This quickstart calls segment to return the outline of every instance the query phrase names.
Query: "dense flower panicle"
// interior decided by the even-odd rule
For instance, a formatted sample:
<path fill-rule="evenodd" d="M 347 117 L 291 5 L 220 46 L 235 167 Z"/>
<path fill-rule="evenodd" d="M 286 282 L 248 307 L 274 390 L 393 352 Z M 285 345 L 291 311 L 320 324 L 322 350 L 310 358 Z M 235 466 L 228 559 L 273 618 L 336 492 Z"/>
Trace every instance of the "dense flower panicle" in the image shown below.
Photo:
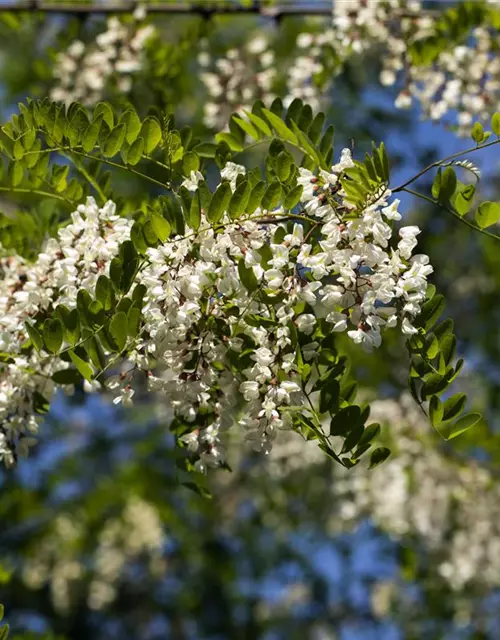
<path fill-rule="evenodd" d="M 127 24 L 112 16 L 107 22 L 107 28 L 97 36 L 93 45 L 87 46 L 80 40 L 73 41 L 66 51 L 58 54 L 54 71 L 55 86 L 51 89 L 51 100 L 69 103 L 77 101 L 91 107 L 102 99 L 109 80 L 116 82 L 116 88 L 121 93 L 128 93 L 132 90 L 133 75 L 143 68 L 143 55 L 146 43 L 155 33 L 155 28 L 151 25 L 144 25 L 145 11 L 141 8 L 134 13 L 134 23 Z"/>
<path fill-rule="evenodd" d="M 404 81 L 406 86 L 396 98 L 396 105 L 402 108 L 410 107 L 414 100 L 420 103 L 424 116 L 436 121 L 442 120 L 447 116 L 450 122 L 456 124 L 460 135 L 468 136 L 474 119 L 488 122 L 492 114 L 500 108 L 500 59 L 498 55 L 500 44 L 500 36 L 497 30 L 486 25 L 474 29 L 471 36 L 466 43 L 441 52 L 432 64 L 419 66 L 411 64 L 405 65 Z M 396 74 L 386 77 L 386 84 L 395 84 Z M 389 68 L 399 69 L 393 59 L 388 61 Z M 449 113 L 454 114 L 450 120 Z"/>
<path fill-rule="evenodd" d="M 353 54 L 363 54 L 374 47 L 382 46 L 387 49 L 391 64 L 391 79 L 393 73 L 392 68 L 402 69 L 410 39 L 416 33 L 421 34 L 423 30 L 421 25 L 428 19 L 421 15 L 421 2 L 400 0 L 345 0 L 333 3 L 333 23 L 331 27 L 318 33 L 304 32 L 297 36 L 297 46 L 301 52 L 288 71 L 287 85 L 288 93 L 287 102 L 289 103 L 295 98 L 301 98 L 315 109 L 319 109 L 326 91 L 330 88 L 335 76 L 341 72 L 344 65 Z M 386 66 L 386 56 L 382 56 L 382 83 L 387 75 Z"/>
<path fill-rule="evenodd" d="M 412 45 L 434 34 L 435 19 L 423 12 L 420 0 L 405 3 L 400 0 L 345 0 L 334 3 L 333 26 L 319 33 L 300 33 L 297 39 L 297 47 L 302 51 L 289 70 L 287 83 L 288 91 L 287 104 L 297 97 L 303 99 L 317 109 L 321 107 L 322 97 L 330 86 L 335 75 L 341 72 L 344 64 L 354 54 L 363 54 L 375 47 L 382 48 L 380 82 L 385 86 L 404 84 L 395 100 L 395 107 L 403 109 L 410 108 L 415 102 L 419 103 L 424 117 L 437 121 L 445 119 L 456 127 L 458 134 L 467 136 L 474 120 L 488 122 L 492 114 L 500 108 L 500 59 L 498 55 L 500 40 L 499 31 L 487 23 L 475 28 L 465 43 L 440 51 L 433 62 L 423 64 L 412 59 Z M 500 4 L 495 0 L 491 4 Z"/>
<path fill-rule="evenodd" d="M 209 98 L 204 105 L 204 121 L 207 127 L 220 130 L 226 126 L 230 117 L 234 112 L 241 113 L 245 110 L 251 110 L 253 103 L 259 99 L 266 103 L 270 103 L 276 96 L 274 92 L 274 86 L 278 73 L 275 63 L 275 57 L 270 45 L 268 38 L 264 33 L 259 32 L 250 38 L 246 44 L 238 49 L 234 48 L 228 50 L 223 57 L 213 59 L 207 51 L 203 50 L 197 58 L 202 70 L 200 77 L 207 91 Z"/>
<path fill-rule="evenodd" d="M 184 437 L 187 447 L 199 454 L 198 467 L 217 466 L 225 459 L 220 435 L 237 420 L 256 450 L 269 451 L 278 431 L 292 426 L 291 410 L 305 399 L 297 358 L 297 333 L 311 338 L 302 347 L 304 361 L 313 363 L 318 354 L 314 333 L 321 318 L 336 332 L 343 332 L 369 352 L 381 344 L 383 330 L 399 324 L 404 335 L 416 332 L 412 323 L 424 300 L 428 276 L 432 271 L 427 255 L 412 255 L 419 229 L 414 226 L 400 228 L 397 246 L 391 247 L 393 221 L 401 219 L 397 200 L 390 201 L 389 189 L 359 211 L 349 202 L 339 181 L 344 171 L 354 165 L 349 150 L 345 149 L 337 165 L 316 175 L 301 167 L 298 182 L 304 186 L 302 201 L 306 215 L 315 224 L 306 236 L 299 215 L 294 225 L 278 221 L 287 213 L 281 209 L 259 210 L 233 221 L 226 212 L 216 228 L 203 217 L 197 233 L 188 228 L 184 237 L 174 237 L 147 252 L 146 264 L 139 272 L 136 282 L 145 286 L 142 327 L 120 374 L 111 376 L 105 385 L 116 403 L 131 404 L 136 374 L 146 372 L 150 391 L 161 393 L 164 402 L 194 429 Z M 24 425 L 36 420 L 21 401 L 12 401 L 20 385 L 28 395 L 36 390 L 46 395 L 52 371 L 68 366 L 57 357 L 42 357 L 30 352 L 29 362 L 21 351 L 26 336 L 22 322 L 43 310 L 50 310 L 54 299 L 72 309 L 79 287 L 92 291 L 99 275 L 108 271 L 110 259 L 118 253 L 119 244 L 130 237 L 131 222 L 116 216 L 112 202 L 100 210 L 91 198 L 72 215 L 72 223 L 60 231 L 57 239 L 50 240 L 22 284 L 18 279 L 24 267 L 16 257 L 2 280 L 4 325 L 2 349 L 16 359 L 5 371 L 4 432 L 13 453 Z M 243 166 L 228 162 L 220 173 L 234 191 L 238 176 L 247 172 Z M 239 272 L 243 266 L 256 281 L 254 291 L 246 287 Z M 193 172 L 185 184 L 195 191 L 203 177 Z M 246 357 L 243 369 L 232 367 L 233 360 Z M 199 424 L 200 415 L 210 418 Z"/>
<path fill-rule="evenodd" d="M 120 244 L 130 237 L 131 221 L 116 216 L 114 203 L 110 202 L 100 209 L 90 197 L 84 205 L 80 205 L 72 215 L 70 224 L 60 229 L 58 236 L 47 241 L 35 263 L 31 264 L 16 255 L 0 259 L 0 352 L 10 357 L 0 376 L 0 455 L 7 464 L 12 464 L 17 456 L 25 454 L 28 447 L 35 442 L 31 434 L 36 433 L 40 419 L 33 411 L 34 401 L 38 393 L 49 399 L 53 394 L 56 386 L 51 379 L 52 374 L 59 370 L 67 368 L 68 364 L 59 358 L 40 354 L 35 349 L 24 350 L 23 346 L 27 341 L 25 322 L 33 320 L 38 313 L 49 311 L 57 304 L 64 304 L 70 309 L 75 308 L 77 291 L 83 289 L 93 293 L 99 275 L 108 273 L 110 260 L 118 253 Z"/>

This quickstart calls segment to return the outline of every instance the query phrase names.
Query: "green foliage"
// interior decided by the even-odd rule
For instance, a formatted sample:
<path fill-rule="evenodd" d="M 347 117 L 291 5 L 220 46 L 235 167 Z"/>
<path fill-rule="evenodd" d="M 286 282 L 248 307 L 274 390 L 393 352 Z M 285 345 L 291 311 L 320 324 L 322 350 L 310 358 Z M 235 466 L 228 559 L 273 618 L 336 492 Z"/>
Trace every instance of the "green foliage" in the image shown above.
<path fill-rule="evenodd" d="M 500 203 L 486 201 L 480 204 L 475 214 L 475 218 L 478 225 L 481 229 L 483 229 L 495 224 L 500 220 Z"/>
<path fill-rule="evenodd" d="M 390 174 L 389 161 L 384 142 L 377 148 L 374 144 L 372 148 L 372 155 L 366 154 L 364 162 L 355 161 L 355 167 L 347 170 L 341 180 L 342 186 L 348 197 L 348 200 L 354 205 L 356 209 L 362 209 L 374 202 L 383 195 L 389 183 Z"/>
<path fill-rule="evenodd" d="M 482 417 L 478 414 L 463 414 L 467 397 L 462 393 L 454 394 L 443 403 L 439 397 L 445 392 L 455 379 L 463 366 L 463 359 L 454 363 L 457 340 L 453 332 L 453 322 L 449 319 L 437 323 L 444 309 L 444 297 L 435 293 L 435 287 L 429 286 L 427 294 L 427 300 L 415 324 L 420 331 L 406 342 L 411 359 L 410 367 L 409 388 L 416 402 L 422 407 L 424 402 L 429 401 L 429 416 L 432 424 L 444 439 L 448 440 L 471 427 Z"/>
<path fill-rule="evenodd" d="M 412 64 L 417 66 L 430 64 L 435 61 L 439 54 L 465 41 L 472 28 L 488 22 L 492 10 L 486 3 L 470 0 L 459 3 L 456 7 L 446 8 L 435 21 L 431 35 L 422 37 L 411 43 L 410 50 Z"/>

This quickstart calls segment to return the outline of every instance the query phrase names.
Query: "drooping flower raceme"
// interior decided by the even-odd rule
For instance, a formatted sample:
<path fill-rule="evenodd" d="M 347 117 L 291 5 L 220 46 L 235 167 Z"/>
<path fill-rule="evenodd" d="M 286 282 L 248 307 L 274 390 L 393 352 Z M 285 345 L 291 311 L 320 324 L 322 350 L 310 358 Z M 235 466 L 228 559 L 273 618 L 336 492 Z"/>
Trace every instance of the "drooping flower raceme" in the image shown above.
<path fill-rule="evenodd" d="M 56 372 L 70 365 L 59 357 L 42 354 L 32 348 L 24 348 L 29 344 L 25 323 L 53 309 L 56 304 L 65 306 L 70 310 L 75 308 L 77 292 L 82 289 L 93 292 L 99 275 L 108 273 L 110 260 L 117 254 L 120 244 L 130 237 L 131 221 L 117 216 L 112 201 L 100 209 L 90 197 L 86 204 L 80 206 L 72 215 L 70 224 L 60 230 L 57 238 L 48 240 L 34 265 L 17 256 L 4 257 L 0 261 L 2 278 L 0 282 L 0 351 L 5 365 L 0 377 L 0 455 L 7 464 L 13 464 L 17 455 L 24 455 L 32 444 L 41 418 L 36 414 L 46 399 L 50 399 L 57 386 L 50 377 Z"/>
<path fill-rule="evenodd" d="M 251 110 L 252 105 L 258 98 L 268 104 L 275 98 L 274 85 L 278 73 L 276 68 L 274 51 L 270 47 L 269 38 L 263 33 L 259 32 L 251 37 L 245 45 L 238 49 L 232 48 L 227 51 L 225 55 L 215 59 L 204 49 L 199 55 L 197 60 L 202 68 L 200 77 L 207 90 L 209 97 L 204 106 L 204 121 L 207 127 L 221 129 L 227 124 L 229 118 L 233 112 L 241 113 L 245 110 Z"/>
<path fill-rule="evenodd" d="M 94 105 L 103 98 L 107 84 L 112 78 L 116 83 L 116 88 L 121 93 L 129 93 L 132 87 L 133 75 L 143 68 L 143 55 L 146 43 L 155 34 L 155 28 L 151 25 L 144 25 L 145 11 L 141 8 L 134 13 L 134 22 L 126 23 L 114 16 L 108 20 L 106 30 L 98 34 L 93 44 L 88 46 L 78 39 L 72 42 L 67 51 L 58 54 L 54 71 L 56 83 L 51 92 L 51 100 L 69 103 L 78 101 L 88 106 Z"/>
<path fill-rule="evenodd" d="M 134 287 L 142 285 L 144 292 L 140 333 L 127 347 L 127 361 L 120 374 L 111 376 L 105 384 L 117 403 L 131 404 L 135 381 L 140 375 L 183 422 L 193 427 L 182 437 L 190 450 L 198 452 L 198 469 L 225 461 L 221 434 L 237 421 L 256 450 L 269 451 L 278 430 L 292 426 L 292 411 L 305 400 L 297 352 L 297 337 L 301 337 L 301 358 L 313 364 L 318 354 L 314 336 L 319 323 L 326 323 L 329 332 L 346 334 L 368 352 L 380 345 L 384 329 L 398 326 L 408 336 L 416 331 L 412 323 L 422 306 L 431 269 L 427 255 L 413 255 L 419 230 L 416 226 L 402 227 L 394 244 L 392 224 L 402 218 L 389 190 L 379 194 L 360 211 L 349 200 L 339 181 L 344 171 L 354 165 L 349 150 L 344 150 L 339 163 L 317 175 L 301 167 L 298 183 L 303 185 L 302 202 L 305 214 L 291 215 L 279 208 L 269 211 L 258 209 L 233 221 L 226 212 L 217 224 L 210 223 L 202 212 L 198 231 L 187 227 L 184 236 L 175 236 L 147 251 L 145 263 L 137 274 Z M 116 216 L 112 202 L 100 210 L 91 198 L 72 217 L 72 224 L 60 230 L 58 238 L 50 241 L 31 270 L 19 281 L 24 266 L 17 257 L 5 262 L 5 277 L 2 283 L 3 336 L 2 350 L 14 360 L 3 372 L 4 450 L 3 457 L 12 461 L 24 430 L 35 429 L 36 418 L 28 413 L 38 392 L 45 396 L 55 388 L 49 378 L 55 370 L 69 366 L 58 356 L 23 355 L 23 344 L 27 337 L 23 322 L 57 303 L 74 309 L 77 289 L 92 290 L 99 275 L 108 273 L 110 261 L 130 234 L 131 222 Z M 233 191 L 246 168 L 229 162 L 220 173 Z M 185 183 L 192 191 L 199 189 L 203 178 L 194 172 Z M 314 224 L 304 235 L 303 219 Z"/>
<path fill-rule="evenodd" d="M 408 48 L 412 38 L 422 35 L 429 26 L 429 17 L 422 13 L 421 1 L 417 0 L 409 2 L 401 0 L 345 0 L 333 3 L 333 22 L 332 26 L 317 33 L 311 32 L 301 32 L 297 38 L 297 44 L 300 54 L 290 67 L 287 80 L 288 94 L 287 102 L 291 102 L 294 98 L 301 98 L 316 109 L 321 107 L 322 97 L 330 87 L 335 75 L 341 73 L 346 62 L 354 55 L 364 54 L 375 47 L 383 47 L 381 80 L 383 84 L 392 84 L 396 79 L 395 72 L 401 70 L 408 61 Z"/>
<path fill-rule="evenodd" d="M 373 49 L 382 50 L 380 80 L 383 86 L 403 85 L 395 98 L 395 107 L 405 109 L 418 102 L 425 118 L 457 125 L 458 134 L 468 136 L 473 120 L 487 122 L 498 108 L 500 100 L 500 62 L 498 51 L 500 43 L 498 30 L 486 10 L 482 23 L 475 27 L 464 42 L 442 41 L 441 49 L 426 62 L 415 57 L 415 48 L 432 48 L 432 39 L 442 35 L 436 28 L 440 21 L 423 11 L 420 1 L 406 2 L 399 0 L 345 0 L 334 3 L 333 26 L 318 33 L 303 32 L 296 38 L 300 54 L 290 67 L 287 82 L 288 91 L 287 104 L 297 97 L 305 100 L 317 109 L 321 107 L 322 97 L 330 87 L 334 77 L 341 72 L 346 62 L 355 54 L 364 54 Z M 500 5 L 494 0 L 492 11 Z"/>

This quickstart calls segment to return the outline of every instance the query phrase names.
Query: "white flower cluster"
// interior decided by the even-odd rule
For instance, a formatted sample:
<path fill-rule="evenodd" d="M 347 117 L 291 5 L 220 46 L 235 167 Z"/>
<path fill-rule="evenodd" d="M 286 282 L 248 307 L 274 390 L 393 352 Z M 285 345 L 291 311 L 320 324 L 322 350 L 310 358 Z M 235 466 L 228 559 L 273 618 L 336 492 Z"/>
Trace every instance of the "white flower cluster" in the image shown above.
<path fill-rule="evenodd" d="M 420 16 L 422 9 L 420 0 L 344 0 L 340 2 L 333 2 L 333 25 L 336 37 L 341 46 L 336 49 L 346 52 L 362 53 L 377 43 L 385 43 L 390 47 L 401 48 L 406 36 L 412 25 Z"/>
<path fill-rule="evenodd" d="M 382 57 L 383 69 L 381 79 L 387 84 L 388 73 L 392 79 L 393 69 L 403 69 L 409 41 L 416 33 L 422 33 L 423 25 L 428 24 L 429 18 L 421 14 L 421 2 L 417 0 L 406 2 L 402 0 L 343 0 L 333 3 L 333 26 L 318 33 L 302 32 L 297 39 L 297 45 L 304 53 L 297 58 L 289 70 L 287 82 L 288 94 L 287 103 L 297 97 L 303 99 L 315 109 L 320 108 L 322 96 L 330 87 L 335 75 L 340 73 L 346 61 L 354 54 L 363 54 L 374 47 L 383 45 L 389 53 Z"/>
<path fill-rule="evenodd" d="M 424 117 L 438 121 L 451 114 L 450 123 L 457 122 L 459 135 L 469 135 L 472 122 L 476 119 L 487 123 L 500 104 L 500 60 L 498 53 L 500 38 L 498 30 L 487 24 L 474 29 L 465 43 L 441 51 L 434 62 L 427 64 L 413 63 L 410 46 L 433 34 L 434 19 L 422 11 L 421 1 L 403 2 L 396 0 L 344 0 L 334 3 L 333 27 L 316 34 L 304 32 L 298 36 L 297 45 L 305 53 L 297 58 L 288 73 L 288 104 L 297 96 L 318 109 L 321 105 L 321 97 L 330 87 L 335 74 L 340 73 L 346 61 L 354 54 L 363 54 L 375 47 L 382 48 L 380 82 L 387 87 L 403 81 L 404 86 L 395 99 L 396 108 L 410 108 L 415 100 L 419 103 Z"/>
<path fill-rule="evenodd" d="M 54 71 L 55 86 L 51 90 L 50 96 L 52 100 L 67 103 L 78 101 L 88 106 L 94 105 L 101 99 L 110 80 L 115 81 L 117 90 L 121 93 L 128 93 L 132 90 L 133 74 L 143 69 L 143 54 L 146 42 L 155 34 L 155 27 L 143 24 L 145 13 L 141 7 L 134 14 L 134 22 L 127 24 L 112 16 L 107 22 L 106 30 L 98 34 L 93 45 L 88 46 L 79 40 L 73 41 L 66 51 L 58 54 Z"/>
<path fill-rule="evenodd" d="M 289 405 L 301 404 L 302 394 L 292 329 L 307 336 L 312 334 L 320 317 L 325 319 L 335 332 L 345 332 L 368 351 L 381 344 L 382 329 L 401 323 L 403 333 L 410 334 L 416 331 L 411 322 L 420 309 L 432 269 L 426 255 L 412 256 L 419 227 L 400 228 L 397 249 L 388 245 L 393 234 L 390 223 L 400 219 L 397 199 L 388 205 L 389 191 L 354 218 L 352 205 L 346 202 L 338 177 L 352 162 L 349 150 L 344 150 L 340 163 L 316 176 L 302 168 L 299 180 L 304 186 L 303 200 L 307 213 L 317 221 L 318 240 L 314 243 L 305 238 L 303 226 L 298 222 L 288 229 L 271 219 L 285 214 L 282 210 L 256 212 L 235 222 L 225 215 L 217 232 L 203 219 L 199 233 L 176 239 L 148 252 L 149 264 L 138 278 L 147 288 L 144 310 L 144 334 L 130 360 L 150 371 L 149 380 L 151 390 L 160 390 L 171 406 L 187 421 L 194 423 L 200 411 L 215 411 L 209 427 L 194 430 L 184 438 L 189 447 L 200 455 L 199 468 L 218 464 L 225 458 L 218 434 L 232 425 L 238 389 L 246 401 L 239 424 L 247 430 L 247 437 L 256 449 L 268 452 L 279 429 L 290 427 Z M 237 178 L 246 168 L 228 162 L 221 175 L 235 188 Z M 254 277 L 258 291 L 248 291 L 240 279 L 238 267 L 240 260 Z M 230 365 L 231 359 L 241 357 L 250 350 L 252 354 L 244 370 L 235 374 Z M 124 400 L 129 400 L 133 372 L 119 377 Z M 302 348 L 304 360 L 313 361 L 319 344 L 312 340 Z M 186 184 L 194 190 L 200 177 L 194 174 Z M 267 294 L 264 300 L 258 299 L 260 290 Z"/>
<path fill-rule="evenodd" d="M 297 46 L 302 52 L 293 62 L 288 71 L 287 78 L 287 95 L 284 103 L 286 107 L 296 98 L 300 99 L 309 104 L 315 112 L 322 108 L 322 97 L 329 88 L 335 77 L 341 70 L 341 65 L 333 45 L 337 45 L 335 31 L 331 28 L 318 33 L 303 32 L 297 36 Z M 335 61 L 333 65 L 327 65 L 326 60 L 329 56 Z"/>
<path fill-rule="evenodd" d="M 469 39 L 463 44 L 441 52 L 432 64 L 420 66 L 412 64 L 405 65 L 405 87 L 396 98 L 396 107 L 409 108 L 414 100 L 418 101 L 425 116 L 433 120 L 441 120 L 447 115 L 452 114 L 451 124 L 456 120 L 459 135 L 468 136 L 474 119 L 488 123 L 492 114 L 500 108 L 500 59 L 498 55 L 500 44 L 500 35 L 497 30 L 486 25 L 474 29 Z M 396 71 L 402 68 L 395 57 L 388 60 L 388 67 L 382 77 L 383 84 L 392 84 L 396 82 Z"/>
<path fill-rule="evenodd" d="M 343 332 L 368 351 L 381 344 L 383 330 L 400 324 L 403 334 L 416 333 L 411 321 L 419 313 L 432 268 L 426 255 L 412 255 L 419 230 L 417 226 L 401 227 L 397 247 L 390 247 L 393 222 L 401 219 L 398 199 L 388 203 L 388 190 L 359 212 L 349 202 L 339 181 L 343 171 L 354 164 L 347 148 L 338 164 L 316 176 L 302 167 L 298 181 L 303 187 L 304 214 L 314 223 L 306 238 L 300 221 L 288 227 L 278 219 L 288 214 L 281 209 L 254 212 L 235 221 L 225 213 L 217 229 L 203 217 L 197 233 L 187 227 L 185 236 L 172 238 L 156 248 L 148 249 L 147 262 L 136 278 L 144 286 L 143 327 L 128 355 L 128 365 L 119 373 L 105 382 L 116 403 L 131 404 L 134 393 L 134 377 L 140 370 L 147 373 L 149 390 L 159 392 L 165 403 L 182 419 L 194 427 L 185 438 L 187 446 L 199 454 L 198 468 L 220 464 L 225 458 L 218 432 L 229 428 L 237 415 L 255 449 L 268 452 L 278 430 L 291 426 L 290 405 L 299 405 L 303 399 L 295 336 L 299 334 L 312 337 L 302 348 L 303 359 L 313 363 L 319 348 L 312 335 L 320 318 L 329 323 L 333 332 Z M 49 398 L 54 389 L 50 376 L 57 369 L 69 366 L 57 357 L 23 354 L 24 321 L 52 308 L 54 302 L 74 308 L 79 287 L 92 292 L 99 275 L 108 273 L 110 260 L 118 253 L 120 243 L 130 238 L 131 221 L 117 217 L 112 202 L 100 210 L 91 198 L 73 214 L 71 224 L 60 230 L 58 238 L 49 241 L 35 264 L 28 269 L 17 257 L 4 261 L 5 276 L 1 284 L 2 340 L 0 347 L 13 361 L 5 366 L 0 384 L 4 458 L 11 463 L 24 432 L 36 430 L 37 419 L 33 414 L 33 402 L 38 392 Z M 245 167 L 229 162 L 220 173 L 234 191 L 239 177 L 246 173 Z M 202 176 L 194 171 L 185 185 L 195 191 Z M 244 283 L 246 272 L 255 284 L 253 288 Z"/>
<path fill-rule="evenodd" d="M 56 304 L 64 304 L 70 309 L 75 308 L 77 291 L 81 289 L 93 291 L 99 275 L 108 273 L 110 260 L 118 253 L 120 244 L 130 237 L 131 221 L 115 216 L 115 205 L 109 201 L 101 210 L 91 197 L 71 215 L 71 223 L 59 230 L 58 237 L 47 240 L 35 263 L 31 264 L 16 255 L 0 259 L 0 351 L 6 361 L 0 371 L 0 458 L 8 465 L 12 465 L 18 455 L 25 455 L 28 447 L 35 443 L 32 434 L 37 432 L 40 419 L 33 411 L 40 393 L 49 400 L 56 389 L 51 377 L 54 372 L 67 368 L 68 364 L 60 359 L 41 354 L 33 349 L 27 351 L 23 347 L 27 342 L 26 321 L 32 321 L 40 314 L 51 310 Z"/>
<path fill-rule="evenodd" d="M 208 51 L 202 51 L 198 57 L 198 61 L 203 70 L 200 77 L 207 90 L 209 98 L 204 105 L 204 121 L 207 127 L 220 130 L 226 125 L 232 113 L 240 113 L 244 110 L 251 110 L 253 103 L 259 99 L 268 104 L 275 98 L 274 85 L 277 75 L 274 52 L 271 50 L 268 38 L 265 34 L 260 32 L 251 37 L 243 47 L 229 49 L 224 56 L 213 60 Z"/>
<path fill-rule="evenodd" d="M 160 516 L 156 507 L 136 496 L 130 496 L 120 516 L 106 519 L 99 534 L 97 547 L 90 556 L 76 555 L 75 550 L 82 548 L 82 542 L 88 531 L 88 524 L 80 514 L 58 516 L 37 545 L 35 554 L 26 559 L 22 568 L 22 579 L 30 589 L 39 589 L 48 584 L 53 607 L 61 614 L 67 614 L 81 593 L 82 583 L 85 583 L 87 602 L 90 609 L 99 610 L 109 605 L 115 600 L 120 584 L 128 579 L 127 570 L 134 559 L 141 557 L 148 561 L 150 575 L 157 575 L 165 569 L 162 560 L 165 536 Z M 93 580 L 88 581 L 89 574 Z"/>

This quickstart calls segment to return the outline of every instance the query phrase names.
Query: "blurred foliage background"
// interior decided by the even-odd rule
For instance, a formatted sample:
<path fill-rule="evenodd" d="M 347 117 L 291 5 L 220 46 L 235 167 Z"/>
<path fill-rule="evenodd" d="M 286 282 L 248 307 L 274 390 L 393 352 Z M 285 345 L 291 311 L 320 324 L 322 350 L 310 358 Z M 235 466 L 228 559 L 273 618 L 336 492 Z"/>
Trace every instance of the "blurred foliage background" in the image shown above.
<path fill-rule="evenodd" d="M 0 597 L 14 638 L 46 637 L 73 640 L 128 638 L 140 640 L 278 640 L 500 638 L 500 512 L 499 383 L 500 253 L 494 240 L 478 235 L 437 209 L 406 199 L 406 221 L 422 226 L 421 247 L 435 266 L 433 281 L 446 298 L 467 367 L 453 391 L 465 390 L 488 421 L 464 436 L 445 445 L 402 394 L 405 385 L 406 353 L 398 336 L 387 339 L 375 355 L 365 356 L 350 348 L 367 397 L 376 398 L 375 412 L 395 450 L 391 459 L 372 473 L 358 468 L 346 474 L 316 453 L 315 445 L 285 434 L 268 458 L 246 451 L 235 441 L 232 471 L 209 475 L 204 496 L 177 484 L 186 480 L 177 466 L 163 415 L 145 399 L 132 410 L 120 411 L 95 397 L 60 398 L 42 430 L 39 447 L 14 470 L 0 472 Z M 203 117 L 208 94 L 200 78 L 200 53 L 215 59 L 230 48 L 240 49 L 253 33 L 266 34 L 275 53 L 276 92 L 284 91 L 284 71 L 293 61 L 297 34 L 303 30 L 321 31 L 330 19 L 287 16 L 278 21 L 257 15 L 189 16 L 157 15 L 152 19 L 159 33 L 147 47 L 145 61 L 126 95 L 110 81 L 105 97 L 120 102 L 130 101 L 143 114 L 155 109 L 173 109 L 180 124 L 190 123 L 201 138 L 210 134 Z M 374 140 L 387 142 L 396 178 L 406 179 L 432 160 L 469 145 L 438 124 L 422 123 L 417 108 L 402 113 L 393 106 L 396 90 L 378 85 L 379 57 L 368 55 L 353 58 L 324 99 L 328 118 L 336 127 L 337 150 L 350 145 L 361 155 Z M 105 28 L 104 15 L 2 12 L 0 16 L 0 118 L 7 119 L 19 99 L 47 96 L 53 88 L 56 56 L 77 38 L 90 45 Z M 23 252 L 34 252 L 45 235 L 53 233 L 64 213 L 47 204 L 34 206 L 29 196 L 1 197 L 0 237 L 5 246 L 30 239 Z M 483 194 L 499 197 L 498 160 L 494 153 L 475 159 L 484 172 Z M 149 185 L 113 172 L 111 178 L 117 197 L 131 200 Z M 21 213 L 24 232 L 17 238 L 12 212 Z"/>

